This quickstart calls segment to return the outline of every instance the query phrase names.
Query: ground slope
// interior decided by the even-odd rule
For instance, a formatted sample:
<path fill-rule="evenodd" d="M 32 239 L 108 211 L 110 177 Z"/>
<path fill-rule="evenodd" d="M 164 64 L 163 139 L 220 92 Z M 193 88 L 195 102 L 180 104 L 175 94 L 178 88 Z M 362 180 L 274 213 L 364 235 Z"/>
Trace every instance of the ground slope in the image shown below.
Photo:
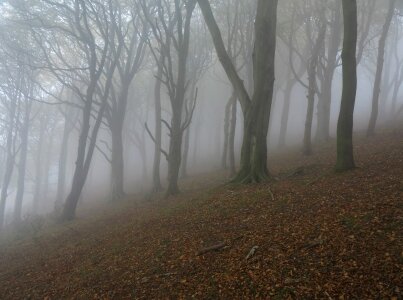
<path fill-rule="evenodd" d="M 192 180 L 195 186 L 199 180 L 211 188 L 191 189 L 176 198 L 148 203 L 129 204 L 122 210 L 96 218 L 64 225 L 57 231 L 44 233 L 30 239 L 24 239 L 0 250 L 0 299 L 62 299 L 66 298 L 89 299 L 174 299 L 181 298 L 212 299 L 295 299 L 401 299 L 403 288 L 403 132 L 386 133 L 371 140 L 359 139 L 356 150 L 359 169 L 342 174 L 333 174 L 334 145 L 323 146 L 313 157 L 305 158 L 297 151 L 275 155 L 270 165 L 278 180 L 266 184 L 243 186 L 214 186 L 215 176 L 222 178 L 222 173 Z M 206 250 L 212 246 L 219 248 L 215 251 Z"/>

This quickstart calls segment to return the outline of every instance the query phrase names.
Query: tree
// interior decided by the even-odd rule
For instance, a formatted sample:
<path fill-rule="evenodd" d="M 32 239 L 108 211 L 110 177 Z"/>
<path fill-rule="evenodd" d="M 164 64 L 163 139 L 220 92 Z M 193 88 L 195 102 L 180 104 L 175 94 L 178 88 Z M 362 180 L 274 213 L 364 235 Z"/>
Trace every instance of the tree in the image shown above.
<path fill-rule="evenodd" d="M 168 161 L 168 186 L 166 192 L 166 196 L 174 195 L 179 193 L 178 180 L 182 154 L 182 148 L 183 134 L 190 124 L 193 115 L 194 107 L 187 109 L 185 102 L 185 97 L 188 86 L 187 81 L 187 65 L 190 40 L 190 29 L 193 12 L 196 4 L 196 0 L 175 0 L 172 6 L 169 2 L 159 1 L 154 9 L 155 16 L 151 16 L 145 2 L 144 1 L 142 6 L 146 17 L 151 27 L 156 42 L 158 46 L 157 51 L 163 56 L 163 60 L 150 45 L 156 63 L 161 63 L 162 71 L 162 78 L 159 78 L 167 88 L 172 112 L 171 123 L 161 120 L 167 127 L 169 131 L 170 143 L 168 152 L 163 151 Z"/>
<path fill-rule="evenodd" d="M 218 57 L 226 73 L 236 92 L 241 105 L 244 117 L 244 133 L 241 154 L 241 160 L 240 169 L 235 177 L 233 181 L 242 183 L 257 182 L 269 179 L 269 172 L 267 166 L 267 137 L 273 93 L 274 81 L 274 64 L 276 45 L 277 0 L 259 0 L 257 6 L 254 35 L 255 39 L 253 58 L 253 67 L 254 89 L 253 96 L 250 97 L 226 49 L 218 26 L 212 11 L 208 0 L 198 0 L 198 2 L 213 40 Z"/>
<path fill-rule="evenodd" d="M 370 119 L 367 131 L 367 136 L 373 136 L 375 133 L 376 122 L 378 117 L 380 91 L 384 62 L 385 49 L 386 41 L 394 13 L 395 8 L 396 0 L 389 0 L 389 6 L 386 18 L 379 41 L 378 48 L 378 53 L 376 71 L 372 100 L 372 110 Z"/>
<path fill-rule="evenodd" d="M 337 133 L 337 154 L 336 171 L 346 171 L 355 168 L 353 145 L 353 126 L 354 110 L 357 86 L 357 59 L 356 55 L 357 43 L 357 5 L 356 0 L 343 0 L 342 4 L 344 25 L 344 37 L 342 55 L 343 81 L 343 87 L 340 111 L 338 120 Z"/>

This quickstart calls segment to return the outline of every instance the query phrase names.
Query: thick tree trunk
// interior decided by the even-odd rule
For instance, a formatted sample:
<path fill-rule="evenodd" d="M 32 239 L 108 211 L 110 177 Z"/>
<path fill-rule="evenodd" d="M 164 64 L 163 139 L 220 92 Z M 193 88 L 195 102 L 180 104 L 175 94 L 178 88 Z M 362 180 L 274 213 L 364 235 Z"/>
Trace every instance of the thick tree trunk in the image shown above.
<path fill-rule="evenodd" d="M 357 5 L 356 0 L 343 0 L 344 38 L 342 55 L 343 77 L 343 87 L 340 111 L 337 130 L 337 156 L 336 171 L 346 171 L 355 168 L 353 148 L 353 128 L 354 110 L 357 86 L 357 60 L 356 56 L 357 38 Z"/>
<path fill-rule="evenodd" d="M 181 109 L 173 112 L 171 127 L 171 132 L 169 152 L 168 169 L 168 185 L 166 194 L 167 196 L 179 194 L 178 182 L 180 165 L 181 164 L 182 142 L 183 134 L 181 126 L 182 114 Z"/>
<path fill-rule="evenodd" d="M 187 165 L 189 152 L 190 142 L 190 128 L 187 128 L 185 132 L 185 138 L 183 148 L 183 155 L 181 167 L 181 178 L 185 178 L 188 176 L 187 169 L 188 168 Z"/>
<path fill-rule="evenodd" d="M 240 169 L 232 182 L 240 182 L 244 183 L 253 182 L 259 182 L 269 178 L 269 174 L 267 166 L 267 136 L 269 124 L 271 106 L 273 97 L 274 75 L 274 70 L 275 66 L 274 62 L 276 46 L 277 0 L 259 0 L 257 6 L 257 10 L 255 22 L 255 41 L 253 57 L 253 67 L 254 95 L 251 99 L 229 56 L 222 39 L 220 31 L 213 14 L 208 0 L 198 0 L 198 2 L 210 32 L 220 61 L 239 98 L 243 112 L 244 118 L 244 132 L 241 155 Z"/>
<path fill-rule="evenodd" d="M 30 125 L 30 116 L 32 104 L 30 100 L 26 99 L 27 103 L 26 104 L 23 124 L 21 130 L 20 136 L 21 140 L 20 158 L 19 160 L 18 171 L 17 190 L 15 202 L 14 213 L 14 221 L 18 223 L 21 219 L 23 199 L 25 188 L 25 183 L 26 165 L 28 150 L 28 137 Z"/>
<path fill-rule="evenodd" d="M 69 112 L 66 116 L 64 125 L 62 138 L 61 149 L 59 158 L 58 171 L 58 176 L 57 191 L 55 207 L 56 212 L 60 211 L 62 207 L 65 195 L 66 181 L 66 169 L 68 154 L 68 146 L 69 138 L 71 131 L 73 127 L 72 120 L 67 120 L 72 116 L 70 112 L 73 110 L 69 110 Z"/>
<path fill-rule="evenodd" d="M 381 36 L 379 41 L 378 48 L 377 66 L 374 85 L 372 100 L 372 110 L 370 119 L 367 131 L 367 136 L 373 136 L 375 133 L 375 129 L 378 116 L 379 108 L 379 100 L 381 83 L 384 64 L 384 58 L 386 41 L 391 23 L 393 17 L 395 4 L 396 0 L 389 0 L 389 9 L 387 15 L 386 20 L 384 24 Z"/>

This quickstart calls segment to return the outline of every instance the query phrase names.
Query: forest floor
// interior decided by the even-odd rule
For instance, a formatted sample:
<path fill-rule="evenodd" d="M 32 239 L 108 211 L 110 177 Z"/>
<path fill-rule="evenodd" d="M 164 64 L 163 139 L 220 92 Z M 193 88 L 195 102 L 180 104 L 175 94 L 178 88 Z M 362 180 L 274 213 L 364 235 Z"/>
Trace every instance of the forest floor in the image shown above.
<path fill-rule="evenodd" d="M 7 299 L 240 299 L 402 299 L 403 293 L 403 131 L 395 132 L 388 131 L 371 139 L 357 138 L 355 147 L 358 169 L 342 174 L 334 174 L 335 146 L 331 143 L 318 148 L 312 157 L 303 157 L 297 149 L 271 155 L 271 169 L 277 180 L 260 185 L 223 185 L 223 174 L 216 173 L 193 177 L 184 182 L 185 190 L 180 196 L 164 200 L 128 201 L 115 211 L 57 226 L 52 230 L 43 230 L 31 237 L 23 237 L 0 248 L 0 299 Z"/>

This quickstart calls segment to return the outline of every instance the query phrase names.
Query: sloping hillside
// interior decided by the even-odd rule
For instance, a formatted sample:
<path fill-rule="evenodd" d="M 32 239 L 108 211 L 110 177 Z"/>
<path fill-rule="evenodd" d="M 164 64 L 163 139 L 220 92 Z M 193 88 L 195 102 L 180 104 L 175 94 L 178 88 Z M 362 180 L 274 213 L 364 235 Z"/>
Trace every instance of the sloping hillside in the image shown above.
<path fill-rule="evenodd" d="M 389 132 L 370 140 L 358 139 L 356 150 L 359 169 L 342 174 L 333 174 L 334 145 L 324 145 L 313 157 L 305 158 L 297 151 L 273 155 L 271 166 L 277 180 L 265 184 L 244 186 L 218 185 L 217 178 L 223 178 L 222 173 L 188 179 L 186 191 L 180 197 L 163 200 L 129 201 L 113 212 L 63 225 L 56 230 L 39 233 L 32 238 L 24 238 L 0 249 L 0 299 L 61 299 L 66 298 L 89 299 L 175 299 L 180 298 L 211 299 L 286 299 L 290 298 L 351 299 L 401 299 L 403 290 L 403 132 Z"/>

